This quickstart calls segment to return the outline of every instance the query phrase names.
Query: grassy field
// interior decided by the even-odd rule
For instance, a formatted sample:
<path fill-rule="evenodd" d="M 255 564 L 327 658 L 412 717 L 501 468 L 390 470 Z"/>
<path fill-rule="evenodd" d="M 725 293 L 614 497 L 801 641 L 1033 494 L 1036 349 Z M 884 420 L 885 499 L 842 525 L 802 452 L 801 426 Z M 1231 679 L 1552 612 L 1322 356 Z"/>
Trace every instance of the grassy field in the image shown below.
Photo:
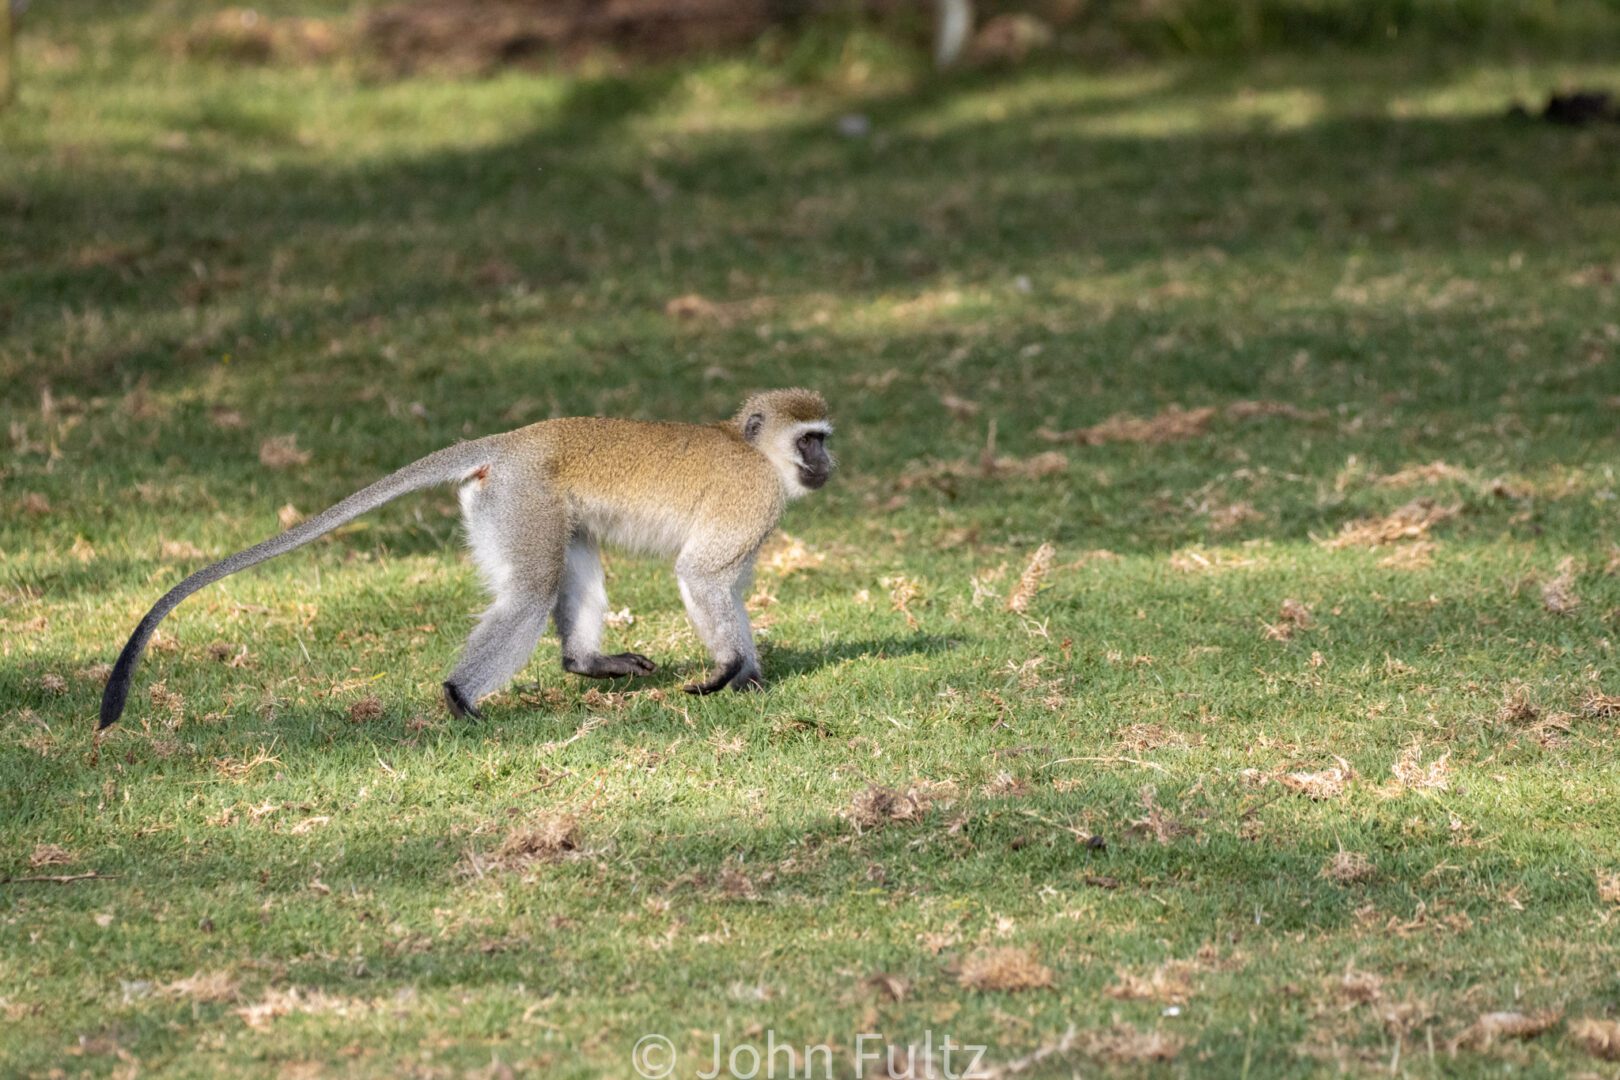
<path fill-rule="evenodd" d="M 990 1074 L 1615 1076 L 1620 1048 L 1620 682 L 1613 642 L 1620 631 L 1620 128 L 1561 129 L 1504 115 L 1554 86 L 1620 81 L 1620 67 L 1417 53 L 1022 69 L 937 80 L 848 58 L 807 82 L 744 59 L 617 75 L 378 78 L 350 61 L 256 67 L 182 57 L 169 44 L 191 8 L 42 3 L 26 34 L 21 102 L 0 118 L 0 400 L 10 442 L 0 475 L 0 1074 L 628 1077 L 642 1036 L 668 1037 L 684 1078 L 730 1047 L 827 1046 L 835 1076 L 876 1075 L 875 1048 L 980 1043 Z M 662 670 L 640 683 L 590 684 L 561 673 L 553 640 L 477 726 L 449 721 L 436 689 L 482 600 L 446 492 L 402 501 L 326 542 L 201 593 L 168 621 L 122 724 L 95 751 L 90 732 L 106 666 L 144 608 L 182 575 L 454 439 L 571 413 L 719 419 L 752 387 L 815 385 L 834 403 L 842 473 L 786 516 L 751 600 L 771 690 L 696 700 L 677 691 L 704 663 L 665 567 L 613 558 L 610 645 L 652 654 Z"/>

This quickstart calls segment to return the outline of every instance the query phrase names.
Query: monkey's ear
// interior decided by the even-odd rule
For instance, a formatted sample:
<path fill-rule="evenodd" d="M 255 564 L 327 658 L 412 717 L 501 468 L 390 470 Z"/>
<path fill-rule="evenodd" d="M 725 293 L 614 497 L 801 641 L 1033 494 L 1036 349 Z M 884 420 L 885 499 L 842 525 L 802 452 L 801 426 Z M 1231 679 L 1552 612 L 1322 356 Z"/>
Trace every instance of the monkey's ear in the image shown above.
<path fill-rule="evenodd" d="M 754 442 L 762 430 L 765 418 L 763 413 L 754 413 L 749 416 L 744 425 L 743 430 L 744 438 L 750 442 Z"/>

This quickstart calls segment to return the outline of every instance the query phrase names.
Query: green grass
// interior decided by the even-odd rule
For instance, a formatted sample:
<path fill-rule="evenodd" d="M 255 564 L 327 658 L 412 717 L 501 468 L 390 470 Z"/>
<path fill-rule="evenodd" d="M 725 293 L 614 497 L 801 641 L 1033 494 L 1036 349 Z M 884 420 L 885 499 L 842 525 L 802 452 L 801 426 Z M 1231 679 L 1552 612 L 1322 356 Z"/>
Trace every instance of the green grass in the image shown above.
<path fill-rule="evenodd" d="M 1616 83 L 1620 67 L 1409 52 L 975 75 L 790 82 L 745 59 L 624 77 L 512 74 L 481 81 L 378 81 L 350 65 L 247 68 L 178 59 L 164 48 L 182 6 L 88 18 L 88 6 L 41 4 L 25 38 L 22 99 L 0 125 L 0 402 L 11 445 L 0 471 L 0 875 L 98 874 L 94 880 L 0 884 L 0 1073 L 285 1074 L 630 1076 L 630 1047 L 649 1031 L 673 1039 L 686 1077 L 712 1042 L 833 1044 L 838 1075 L 852 1075 L 857 1034 L 986 1044 L 991 1065 L 1075 1039 L 1022 1075 L 1154 1071 L 1185 1076 L 1603 1074 L 1570 1031 L 1575 1020 L 1620 1016 L 1616 908 L 1598 882 L 1620 868 L 1616 719 L 1589 702 L 1617 693 L 1619 129 L 1565 130 L 1505 119 L 1507 105 L 1565 83 Z M 98 674 L 145 608 L 185 571 L 272 533 L 285 503 L 309 513 L 427 450 L 553 414 L 720 418 L 750 387 L 816 385 L 834 403 L 843 471 L 782 523 L 821 563 L 759 574 L 767 694 L 694 700 L 675 692 L 704 663 L 664 567 L 612 559 L 610 597 L 636 617 L 609 638 L 663 662 L 650 681 L 600 688 L 561 674 L 553 642 L 475 727 L 442 716 L 435 690 L 481 600 L 446 493 L 407 500 L 316 546 L 199 594 L 165 624 L 174 645 L 147 658 L 126 722 L 92 753 Z M 1299 415 L 1219 416 L 1183 442 L 1053 446 L 1037 431 L 1251 400 L 1290 403 Z M 1456 509 L 1421 547 L 1330 547 L 1342 526 L 1421 498 Z M 1052 985 L 1018 992 L 963 987 L 960 969 L 993 945 L 1033 949 Z M 485 866 L 509 835 L 555 815 L 579 818 L 576 850 L 506 868 Z M 931 795 L 917 819 L 857 829 L 850 808 L 873 784 Z M 1484 1012 L 1558 1013 L 1536 1037 L 1449 1047 Z M 1064 454 L 1055 476 L 975 475 L 992 423 L 997 454 Z M 1038 545 L 1052 543 L 1055 567 L 1022 618 L 1003 604 Z M 1343 792 L 1312 800 L 1279 777 L 1351 767 Z M 260 442 L 291 433 L 312 457 L 304 468 L 266 468 Z M 1169 1062 L 1115 1061 L 1129 1031 L 1166 1036 Z M 692 292 L 722 305 L 723 318 L 672 319 L 664 304 Z M 1542 598 L 1567 558 L 1578 608 L 1555 615 Z M 1322 871 L 1339 850 L 1366 856 L 1370 877 L 1340 884 Z M 1446 785 L 1401 784 L 1393 771 L 1413 749 Z M 305 1007 L 252 1025 L 239 1013 L 297 991 Z M 1308 627 L 1268 636 L 1288 599 L 1310 607 Z M 172 987 L 199 972 L 219 976 L 218 998 Z M 1438 460 L 1455 471 L 1390 484 L 1392 473 Z M 870 138 L 836 134 L 847 111 L 871 117 Z M 40 845 L 59 845 L 67 862 L 31 868 Z M 1115 996 L 1159 972 L 1146 1000 Z"/>

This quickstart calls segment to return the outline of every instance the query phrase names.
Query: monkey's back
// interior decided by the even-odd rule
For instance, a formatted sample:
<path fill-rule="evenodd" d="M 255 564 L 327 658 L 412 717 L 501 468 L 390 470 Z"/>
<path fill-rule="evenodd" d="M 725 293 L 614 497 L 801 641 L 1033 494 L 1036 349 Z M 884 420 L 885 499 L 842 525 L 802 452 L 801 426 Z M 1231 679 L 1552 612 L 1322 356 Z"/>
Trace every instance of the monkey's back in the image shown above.
<path fill-rule="evenodd" d="M 706 425 L 596 418 L 546 420 L 510 434 L 513 464 L 526 474 L 518 480 L 564 496 L 574 525 L 611 544 L 655 554 L 675 554 L 681 538 L 702 533 L 715 558 L 729 558 L 733 549 L 752 551 L 773 528 L 786 499 L 772 463 L 728 424 Z"/>

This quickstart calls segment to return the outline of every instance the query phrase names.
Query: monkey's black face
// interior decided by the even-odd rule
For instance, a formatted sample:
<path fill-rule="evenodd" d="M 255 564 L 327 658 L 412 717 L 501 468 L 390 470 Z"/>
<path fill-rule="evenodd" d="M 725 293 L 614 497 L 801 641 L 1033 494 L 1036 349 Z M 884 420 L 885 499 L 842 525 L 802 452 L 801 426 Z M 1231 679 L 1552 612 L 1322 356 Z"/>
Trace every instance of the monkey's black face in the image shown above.
<path fill-rule="evenodd" d="M 818 490 L 826 484 L 835 465 L 826 448 L 826 432 L 810 431 L 799 436 L 796 446 L 799 456 L 798 471 L 800 483 L 809 490 Z"/>

